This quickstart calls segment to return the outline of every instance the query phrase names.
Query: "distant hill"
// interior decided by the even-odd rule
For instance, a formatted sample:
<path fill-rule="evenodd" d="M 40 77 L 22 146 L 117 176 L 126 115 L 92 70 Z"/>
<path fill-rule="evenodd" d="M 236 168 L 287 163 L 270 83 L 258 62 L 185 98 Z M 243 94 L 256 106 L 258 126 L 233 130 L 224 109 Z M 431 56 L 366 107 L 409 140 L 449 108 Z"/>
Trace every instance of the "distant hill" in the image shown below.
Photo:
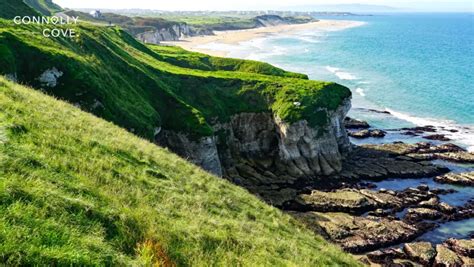
<path fill-rule="evenodd" d="M 39 15 L 39 13 L 29 6 L 22 1 L 20 0 L 1 0 L 0 3 L 0 18 L 8 19 L 12 19 L 16 16 L 32 16 Z"/>
<path fill-rule="evenodd" d="M 62 11 L 62 8 L 58 5 L 52 2 L 52 0 L 24 0 L 24 2 L 42 14 L 42 15 L 49 16 L 61 11 Z"/>
<path fill-rule="evenodd" d="M 392 12 L 403 11 L 403 9 L 393 7 L 389 6 L 379 5 L 355 4 L 331 4 L 327 5 L 314 5 L 294 6 L 289 9 L 299 11 L 305 11 L 328 12 L 348 12 L 358 13 L 381 12 Z"/>

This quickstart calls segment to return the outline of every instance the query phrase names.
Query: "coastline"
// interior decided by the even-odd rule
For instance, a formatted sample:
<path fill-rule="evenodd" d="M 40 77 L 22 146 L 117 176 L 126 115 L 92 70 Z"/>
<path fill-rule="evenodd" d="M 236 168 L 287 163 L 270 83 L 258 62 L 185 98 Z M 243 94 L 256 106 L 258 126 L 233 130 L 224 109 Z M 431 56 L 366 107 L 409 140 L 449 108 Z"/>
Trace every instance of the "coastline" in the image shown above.
<path fill-rule="evenodd" d="M 244 30 L 226 31 L 214 31 L 215 35 L 188 37 L 179 41 L 167 42 L 161 42 L 164 44 L 178 46 L 190 51 L 198 52 L 208 54 L 213 56 L 226 57 L 232 50 L 217 49 L 213 49 L 208 46 L 206 47 L 202 47 L 208 44 L 213 43 L 229 45 L 237 45 L 242 42 L 248 41 L 253 39 L 266 37 L 281 34 L 290 34 L 307 30 L 337 31 L 364 25 L 366 22 L 345 20 L 320 20 L 315 22 L 300 24 L 281 25 Z"/>

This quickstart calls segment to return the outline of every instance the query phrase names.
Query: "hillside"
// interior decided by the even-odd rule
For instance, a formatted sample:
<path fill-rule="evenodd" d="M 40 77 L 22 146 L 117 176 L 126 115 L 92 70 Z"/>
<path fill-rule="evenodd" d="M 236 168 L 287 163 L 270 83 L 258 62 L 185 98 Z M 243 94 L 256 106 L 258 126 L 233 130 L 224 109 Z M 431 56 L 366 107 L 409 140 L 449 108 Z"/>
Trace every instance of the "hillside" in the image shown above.
<path fill-rule="evenodd" d="M 191 15 L 187 13 L 174 12 L 170 14 L 166 13 L 162 14 L 148 13 L 144 10 L 143 16 L 139 16 L 118 10 L 114 13 L 108 12 L 101 13 L 99 17 L 93 17 L 87 13 L 75 10 L 68 10 L 63 13 L 69 16 L 78 16 L 84 21 L 106 24 L 110 23 L 121 27 L 134 36 L 144 42 L 157 44 L 162 41 L 176 41 L 184 37 L 204 35 L 213 35 L 214 31 L 231 30 L 239 30 L 278 25 L 285 24 L 299 24 L 314 21 L 313 18 L 306 16 L 293 16 L 261 15 L 248 16 L 242 15 L 227 16 L 221 15 Z"/>
<path fill-rule="evenodd" d="M 210 265 L 227 266 L 232 265 L 255 266 L 261 265 L 284 266 L 329 266 L 358 265 L 353 259 L 300 226 L 288 216 L 262 202 L 244 190 L 221 179 L 210 175 L 167 151 L 133 135 L 120 128 L 34 90 L 17 85 L 0 77 L 0 230 L 0 261 L 9 265 L 51 264 L 56 265 L 124 265 L 195 266 Z"/>
<path fill-rule="evenodd" d="M 39 13 L 32 8 L 27 5 L 22 1 L 18 0 L 3 0 L 1 1 L 0 2 L 0 18 L 8 19 L 12 19 L 16 16 L 32 16 L 39 15 Z"/>
<path fill-rule="evenodd" d="M 327 111 L 336 109 L 350 95 L 350 91 L 345 87 L 332 83 L 311 81 L 304 75 L 284 71 L 265 63 L 232 59 L 217 58 L 173 48 L 143 45 L 119 28 L 90 26 L 86 24 L 75 26 L 79 37 L 74 39 L 68 38 L 46 39 L 40 33 L 42 29 L 34 25 L 22 26 L 13 26 L 11 21 L 0 21 L 0 73 L 61 98 L 150 140 L 154 138 L 157 127 L 190 134 L 196 138 L 213 135 L 210 123 L 215 121 L 226 122 L 232 115 L 244 112 L 254 112 L 271 111 L 287 122 L 294 122 L 306 118 L 312 126 L 322 126 L 328 123 Z M 294 101 L 299 101 L 302 105 L 294 105 Z"/>
<path fill-rule="evenodd" d="M 43 15 L 48 16 L 53 15 L 58 12 L 62 11 L 61 7 L 50 0 L 24 0 L 25 3 L 42 14 Z"/>

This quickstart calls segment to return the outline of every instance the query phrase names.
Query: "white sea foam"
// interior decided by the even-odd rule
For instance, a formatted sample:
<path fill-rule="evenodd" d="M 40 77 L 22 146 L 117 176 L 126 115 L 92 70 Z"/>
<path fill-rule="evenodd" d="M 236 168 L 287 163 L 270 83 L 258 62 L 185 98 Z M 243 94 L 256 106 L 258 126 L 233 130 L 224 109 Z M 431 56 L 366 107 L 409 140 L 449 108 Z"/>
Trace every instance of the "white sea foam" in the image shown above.
<path fill-rule="evenodd" d="M 344 80 L 357 80 L 358 78 L 358 77 L 351 73 L 344 71 L 339 68 L 328 66 L 326 66 L 326 69 L 330 72 L 337 76 L 339 79 Z"/>
<path fill-rule="evenodd" d="M 360 88 L 356 88 L 355 90 L 360 96 L 365 97 L 366 95 L 364 89 Z"/>
<path fill-rule="evenodd" d="M 469 152 L 474 152 L 474 125 L 460 125 L 455 122 L 450 120 L 446 120 L 431 118 L 426 118 L 409 115 L 405 113 L 398 112 L 390 109 L 385 109 L 389 112 L 394 116 L 398 118 L 412 123 L 418 126 L 422 126 L 431 125 L 435 127 L 439 133 L 443 134 L 457 143 L 466 147 Z M 458 132 L 453 132 L 450 130 L 455 130 Z"/>
<path fill-rule="evenodd" d="M 294 36 L 293 38 L 297 39 L 297 40 L 309 43 L 321 43 L 321 41 L 316 39 L 315 36 L 311 36 L 303 35 L 301 36 Z"/>

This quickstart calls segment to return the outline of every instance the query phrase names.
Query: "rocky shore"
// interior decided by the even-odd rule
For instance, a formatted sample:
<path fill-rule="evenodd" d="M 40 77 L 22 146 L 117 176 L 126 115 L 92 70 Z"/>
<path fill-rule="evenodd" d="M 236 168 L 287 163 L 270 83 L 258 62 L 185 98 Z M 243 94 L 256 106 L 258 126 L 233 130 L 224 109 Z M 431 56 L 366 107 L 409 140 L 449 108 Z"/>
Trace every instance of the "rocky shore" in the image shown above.
<path fill-rule="evenodd" d="M 352 146 L 345 155 L 342 161 L 342 171 L 326 176 L 320 176 L 307 180 L 297 180 L 292 184 L 282 184 L 271 187 L 254 187 L 253 191 L 267 201 L 281 208 L 327 239 L 341 246 L 345 251 L 359 255 L 361 262 L 371 266 L 473 266 L 474 228 L 468 239 L 448 239 L 441 243 L 431 243 L 420 239 L 423 235 L 448 222 L 470 220 L 474 219 L 474 196 L 468 196 L 464 204 L 457 206 L 443 201 L 446 197 L 458 193 L 456 189 L 443 189 L 435 185 L 449 184 L 464 186 L 474 186 L 474 172 L 454 173 L 446 166 L 437 164 L 435 160 L 457 164 L 474 164 L 474 155 L 461 147 L 438 138 L 437 143 L 423 142 L 411 144 L 398 142 Z M 375 182 L 394 178 L 415 179 L 430 177 L 435 186 L 422 184 L 400 190 L 377 188 Z M 349 136 L 356 138 L 384 138 L 381 136 L 369 134 L 362 137 L 358 133 L 386 133 L 382 130 L 372 129 L 368 123 L 346 117 L 344 121 Z M 424 131 L 436 134 L 431 126 L 399 130 L 416 132 L 421 136 L 425 136 Z"/>
<path fill-rule="evenodd" d="M 469 246 L 474 231 L 464 239 L 450 239 L 440 243 L 426 241 L 423 236 L 447 223 L 467 221 L 474 219 L 474 195 L 467 195 L 465 201 L 454 204 L 448 201 L 450 197 L 459 194 L 458 190 L 443 185 L 473 186 L 474 175 L 473 171 L 459 172 L 467 164 L 474 164 L 474 155 L 461 147 L 441 138 L 416 143 L 384 142 L 386 136 L 394 129 L 373 129 L 367 122 L 345 117 L 351 105 L 347 102 L 336 110 L 328 113 L 330 120 L 321 133 L 304 121 L 286 124 L 270 113 L 244 113 L 236 115 L 227 123 L 218 123 L 212 126 L 217 136 L 194 142 L 172 132 L 162 131 L 162 142 L 202 166 L 247 189 L 269 203 L 290 214 L 314 231 L 348 252 L 358 255 L 364 264 L 386 266 L 468 266 L 473 262 Z M 408 180 L 429 179 L 430 185 L 422 183 L 404 188 L 394 189 L 379 188 L 376 183 L 391 179 L 401 179 Z M 422 137 L 438 134 L 432 126 L 397 129 L 402 134 L 410 133 Z M 349 137 L 359 140 L 376 139 L 379 144 L 352 145 Z M 448 167 L 451 165 L 460 166 L 455 173 Z M 449 164 L 439 164 L 440 160 Z"/>

